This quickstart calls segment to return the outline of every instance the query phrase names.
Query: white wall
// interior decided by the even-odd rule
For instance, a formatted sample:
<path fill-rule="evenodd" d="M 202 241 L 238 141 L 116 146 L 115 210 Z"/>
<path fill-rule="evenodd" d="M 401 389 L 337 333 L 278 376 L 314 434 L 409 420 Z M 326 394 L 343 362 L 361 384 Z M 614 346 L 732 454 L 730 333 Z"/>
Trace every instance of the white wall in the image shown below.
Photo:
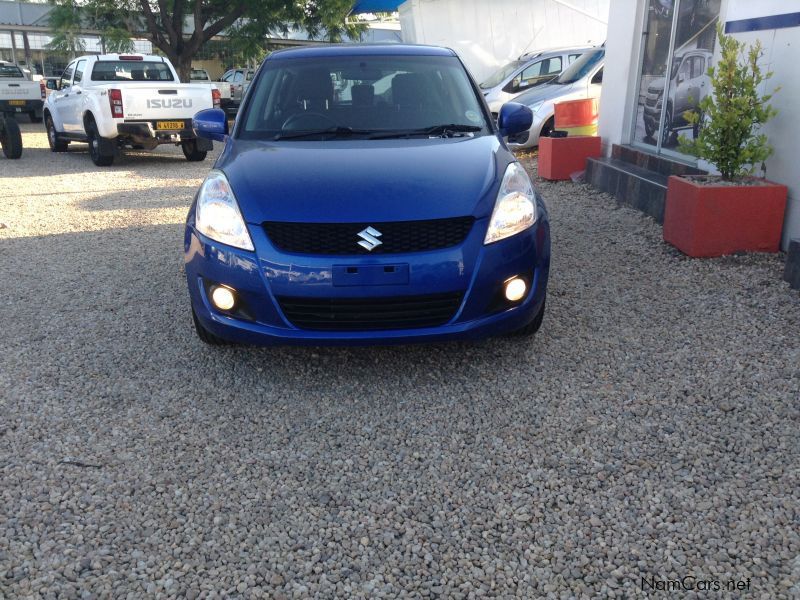
<path fill-rule="evenodd" d="M 800 170 L 797 165 L 800 154 L 800 66 L 800 26 L 733 34 L 736 39 L 751 44 L 759 39 L 765 49 L 764 66 L 775 74 L 766 83 L 765 91 L 773 92 L 779 87 L 771 102 L 779 114 L 762 129 L 775 149 L 773 156 L 767 160 L 767 179 L 786 185 L 790 189 L 783 234 L 782 248 L 787 251 L 790 238 L 800 238 Z M 722 4 L 722 22 L 771 15 L 800 12 L 800 0 L 728 0 Z"/>
<path fill-rule="evenodd" d="M 408 0 L 399 7 L 404 42 L 450 47 L 456 51 L 478 81 L 485 79 L 499 67 L 531 50 L 553 47 L 602 44 L 606 38 L 606 26 L 610 0 L 474 0 Z"/>

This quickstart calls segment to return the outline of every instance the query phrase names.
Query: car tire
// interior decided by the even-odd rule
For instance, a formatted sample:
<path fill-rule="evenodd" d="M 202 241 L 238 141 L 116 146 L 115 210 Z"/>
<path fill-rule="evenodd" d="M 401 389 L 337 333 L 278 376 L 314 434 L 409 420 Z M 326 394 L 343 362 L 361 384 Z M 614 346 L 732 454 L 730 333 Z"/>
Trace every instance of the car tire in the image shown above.
<path fill-rule="evenodd" d="M 190 162 L 197 162 L 205 160 L 208 151 L 198 150 L 196 140 L 187 140 L 180 143 L 186 160 Z"/>
<path fill-rule="evenodd" d="M 19 126 L 12 116 L 11 118 L 4 118 L 0 131 L 0 145 L 6 158 L 11 159 L 18 159 L 21 157 L 23 148 L 21 134 Z"/>
<path fill-rule="evenodd" d="M 523 337 L 527 337 L 535 335 L 541 327 L 544 318 L 546 307 L 546 295 L 539 311 L 532 321 L 526 325 L 512 333 L 513 336 Z"/>
<path fill-rule="evenodd" d="M 59 135 L 55 128 L 52 118 L 48 113 L 45 118 L 45 125 L 47 133 L 48 141 L 51 152 L 67 152 L 69 142 L 60 139 Z"/>
<path fill-rule="evenodd" d="M 669 142 L 672 135 L 672 120 L 673 116 L 672 111 L 672 107 L 668 106 L 665 113 L 664 118 L 664 123 L 661 134 L 661 146 L 663 147 L 667 146 Z"/>
<path fill-rule="evenodd" d="M 42 121 L 42 116 L 37 116 L 36 111 L 32 111 L 28 113 L 31 123 L 41 123 Z"/>
<path fill-rule="evenodd" d="M 554 117 L 551 117 L 546 121 L 542 127 L 539 137 L 549 137 L 551 136 L 555 126 L 554 123 Z"/>
<path fill-rule="evenodd" d="M 228 345 L 228 342 L 222 338 L 214 334 L 205 328 L 200 322 L 193 308 L 192 310 L 192 314 L 195 331 L 200 340 L 209 345 L 216 346 Z"/>
<path fill-rule="evenodd" d="M 90 157 L 95 165 L 103 167 L 112 165 L 115 157 L 113 153 L 109 154 L 103 152 L 102 143 L 102 139 L 97 129 L 96 123 L 90 118 L 86 124 L 86 131 L 88 140 Z"/>

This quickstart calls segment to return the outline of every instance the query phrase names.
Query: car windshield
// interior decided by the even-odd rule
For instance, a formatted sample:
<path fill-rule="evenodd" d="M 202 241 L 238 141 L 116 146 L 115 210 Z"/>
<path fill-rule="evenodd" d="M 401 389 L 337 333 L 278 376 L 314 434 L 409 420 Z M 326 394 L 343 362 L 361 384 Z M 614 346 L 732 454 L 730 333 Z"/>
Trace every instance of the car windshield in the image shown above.
<path fill-rule="evenodd" d="M 604 58 L 605 51 L 603 48 L 586 52 L 577 59 L 568 67 L 563 72 L 555 81 L 555 83 L 562 84 L 568 84 L 573 83 L 587 76 L 595 66 L 599 64 Z"/>
<path fill-rule="evenodd" d="M 237 135 L 244 139 L 332 139 L 356 136 L 382 138 L 418 135 L 472 135 L 490 130 L 482 106 L 465 70 L 458 58 L 442 56 L 371 56 L 334 56 L 267 60 L 253 85 Z"/>
<path fill-rule="evenodd" d="M 479 85 L 483 89 L 490 89 L 496 87 L 502 83 L 519 68 L 526 64 L 525 61 L 516 61 L 509 63 L 499 69 L 482 83 Z"/>
<path fill-rule="evenodd" d="M 22 78 L 24 77 L 22 72 L 17 66 L 13 65 L 0 65 L 0 78 Z"/>
<path fill-rule="evenodd" d="M 174 81 L 171 70 L 166 63 L 161 62 L 129 60 L 113 60 L 96 62 L 93 68 L 91 78 L 94 81 Z"/>

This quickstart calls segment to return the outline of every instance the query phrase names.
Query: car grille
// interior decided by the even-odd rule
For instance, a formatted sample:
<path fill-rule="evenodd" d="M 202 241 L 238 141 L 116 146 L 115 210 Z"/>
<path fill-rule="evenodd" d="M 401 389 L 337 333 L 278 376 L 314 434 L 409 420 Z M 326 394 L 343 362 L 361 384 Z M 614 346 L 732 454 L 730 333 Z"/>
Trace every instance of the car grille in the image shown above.
<path fill-rule="evenodd" d="M 313 330 L 337 330 L 344 331 L 402 329 L 430 327 L 445 324 L 451 319 L 460 305 L 463 294 L 458 292 L 431 295 L 369 298 L 319 298 L 278 296 L 277 300 L 288 320 L 298 328 Z"/>
<path fill-rule="evenodd" d="M 458 217 L 445 219 L 376 223 L 306 223 L 268 222 L 264 223 L 264 229 L 271 242 L 279 249 L 289 252 L 307 254 L 347 255 L 405 253 L 427 251 L 447 248 L 461 244 L 469 233 L 474 222 L 474 217 Z M 375 247 L 371 252 L 358 244 L 361 239 L 357 234 L 370 226 L 379 231 L 381 244 Z"/>

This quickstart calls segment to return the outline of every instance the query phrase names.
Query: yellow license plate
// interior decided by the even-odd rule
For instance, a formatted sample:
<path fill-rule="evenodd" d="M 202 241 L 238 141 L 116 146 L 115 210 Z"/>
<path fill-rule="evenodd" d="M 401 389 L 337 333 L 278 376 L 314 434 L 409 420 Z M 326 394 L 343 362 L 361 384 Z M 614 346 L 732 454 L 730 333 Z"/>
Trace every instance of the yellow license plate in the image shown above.
<path fill-rule="evenodd" d="M 23 106 L 25 105 L 25 101 L 23 100 L 10 100 L 9 103 L 10 105 L 15 106 Z"/>
<path fill-rule="evenodd" d="M 185 124 L 184 121 L 160 121 L 156 123 L 156 128 L 159 130 L 181 130 L 185 128 Z"/>

